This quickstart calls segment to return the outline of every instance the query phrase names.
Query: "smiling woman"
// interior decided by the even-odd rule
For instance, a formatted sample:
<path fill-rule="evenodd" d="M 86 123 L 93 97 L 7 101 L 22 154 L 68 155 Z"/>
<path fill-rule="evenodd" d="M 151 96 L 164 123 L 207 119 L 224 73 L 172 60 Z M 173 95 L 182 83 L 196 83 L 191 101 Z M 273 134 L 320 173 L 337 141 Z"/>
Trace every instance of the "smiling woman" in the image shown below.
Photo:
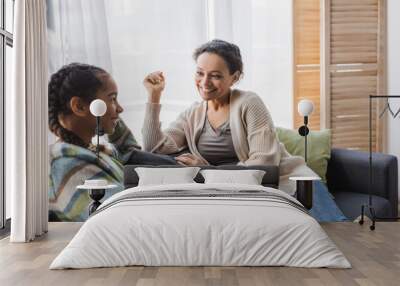
<path fill-rule="evenodd" d="M 274 124 L 267 108 L 260 97 L 255 93 L 232 88 L 242 76 L 243 65 L 240 51 L 237 45 L 221 40 L 213 40 L 200 46 L 193 54 L 196 63 L 195 84 L 199 94 L 203 101 L 199 103 L 195 103 L 181 114 L 166 130 L 161 131 L 159 115 L 161 107 L 160 100 L 165 84 L 165 78 L 162 72 L 153 72 L 144 79 L 144 84 L 148 92 L 148 102 L 146 108 L 146 114 L 142 131 L 144 148 L 149 151 L 164 154 L 176 153 L 188 149 L 189 153 L 183 154 L 175 159 L 183 165 L 213 165 L 228 164 L 251 165 L 280 165 L 280 188 L 293 195 L 295 189 L 294 184 L 288 181 L 288 176 L 299 175 L 315 175 L 305 164 L 301 157 L 291 156 L 277 139 Z"/>

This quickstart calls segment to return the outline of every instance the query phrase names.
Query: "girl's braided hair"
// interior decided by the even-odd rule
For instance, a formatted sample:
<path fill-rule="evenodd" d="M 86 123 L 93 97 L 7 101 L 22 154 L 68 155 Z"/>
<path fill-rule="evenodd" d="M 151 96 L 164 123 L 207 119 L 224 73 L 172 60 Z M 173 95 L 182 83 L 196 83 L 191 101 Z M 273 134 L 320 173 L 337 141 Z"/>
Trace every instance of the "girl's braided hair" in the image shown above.
<path fill-rule="evenodd" d="M 90 65 L 78 63 L 71 63 L 63 67 L 51 76 L 48 88 L 49 122 L 49 127 L 50 131 L 60 138 L 62 141 L 80 146 L 88 149 L 88 144 L 84 142 L 81 138 L 71 131 L 64 128 L 59 121 L 59 115 L 67 115 L 72 113 L 70 106 L 70 101 L 73 96 L 78 96 L 88 103 L 95 99 L 97 91 L 103 87 L 103 83 L 99 77 L 99 74 L 107 74 L 106 71 L 98 67 Z"/>

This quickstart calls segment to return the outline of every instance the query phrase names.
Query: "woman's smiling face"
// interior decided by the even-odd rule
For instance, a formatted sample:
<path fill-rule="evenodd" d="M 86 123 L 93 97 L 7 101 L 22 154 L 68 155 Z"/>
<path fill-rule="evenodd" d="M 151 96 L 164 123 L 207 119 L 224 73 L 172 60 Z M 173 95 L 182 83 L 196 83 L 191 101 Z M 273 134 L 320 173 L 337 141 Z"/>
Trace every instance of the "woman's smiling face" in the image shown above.
<path fill-rule="evenodd" d="M 197 63 L 197 67 L 195 77 L 195 83 L 201 97 L 205 100 L 210 100 L 221 99 L 229 94 L 231 86 L 237 81 L 238 77 L 237 72 L 231 75 L 227 65 L 224 59 L 217 54 L 205 52 L 198 56 L 196 63 Z"/>

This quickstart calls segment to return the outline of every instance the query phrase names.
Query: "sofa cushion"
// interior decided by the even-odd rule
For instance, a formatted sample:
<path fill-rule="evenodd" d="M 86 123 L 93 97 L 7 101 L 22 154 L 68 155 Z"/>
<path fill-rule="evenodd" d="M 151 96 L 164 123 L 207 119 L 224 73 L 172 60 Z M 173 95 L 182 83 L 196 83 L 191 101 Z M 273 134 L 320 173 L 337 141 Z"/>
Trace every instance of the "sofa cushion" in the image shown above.
<path fill-rule="evenodd" d="M 308 155 L 307 153 L 308 160 L 307 165 L 315 172 L 320 176 L 323 182 L 326 182 L 326 176 L 328 161 L 330 159 L 331 147 L 331 140 L 330 129 L 325 129 L 327 130 L 315 131 L 311 130 L 307 138 L 308 150 Z M 277 127 L 276 131 L 279 141 L 283 143 L 285 147 L 290 154 L 304 157 L 304 152 L 305 148 L 304 143 L 304 137 L 299 135 L 297 130 L 288 129 L 279 127 Z"/>
<path fill-rule="evenodd" d="M 337 192 L 333 193 L 334 198 L 337 204 L 344 214 L 351 220 L 353 220 L 360 216 L 361 212 L 361 204 L 368 204 L 368 194 L 365 194 L 353 192 L 348 192 L 342 191 L 344 192 Z M 378 196 L 372 195 L 372 201 L 374 208 L 376 216 L 381 217 L 385 217 L 390 216 L 390 212 L 391 208 L 390 202 L 386 199 Z M 369 216 L 369 210 L 365 209 L 365 214 Z"/>

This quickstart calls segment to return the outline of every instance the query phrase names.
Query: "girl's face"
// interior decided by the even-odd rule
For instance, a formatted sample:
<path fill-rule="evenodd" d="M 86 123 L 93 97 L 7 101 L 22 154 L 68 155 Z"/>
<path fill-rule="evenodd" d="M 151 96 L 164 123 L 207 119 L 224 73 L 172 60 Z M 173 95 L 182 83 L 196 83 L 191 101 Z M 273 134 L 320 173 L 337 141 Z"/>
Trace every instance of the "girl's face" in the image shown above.
<path fill-rule="evenodd" d="M 98 91 L 96 95 L 98 99 L 102 99 L 106 103 L 107 109 L 106 113 L 100 118 L 101 125 L 103 129 L 106 134 L 111 134 L 113 133 L 119 119 L 119 113 L 123 112 L 123 108 L 119 104 L 117 100 L 118 91 L 116 83 L 110 75 L 103 74 L 99 76 L 103 83 L 103 88 Z"/>
<path fill-rule="evenodd" d="M 202 53 L 197 59 L 197 68 L 195 76 L 195 83 L 201 97 L 205 100 L 210 100 L 221 99 L 229 94 L 231 86 L 237 81 L 238 77 L 238 72 L 231 75 L 228 67 L 224 59 L 218 55 L 213 53 Z"/>

